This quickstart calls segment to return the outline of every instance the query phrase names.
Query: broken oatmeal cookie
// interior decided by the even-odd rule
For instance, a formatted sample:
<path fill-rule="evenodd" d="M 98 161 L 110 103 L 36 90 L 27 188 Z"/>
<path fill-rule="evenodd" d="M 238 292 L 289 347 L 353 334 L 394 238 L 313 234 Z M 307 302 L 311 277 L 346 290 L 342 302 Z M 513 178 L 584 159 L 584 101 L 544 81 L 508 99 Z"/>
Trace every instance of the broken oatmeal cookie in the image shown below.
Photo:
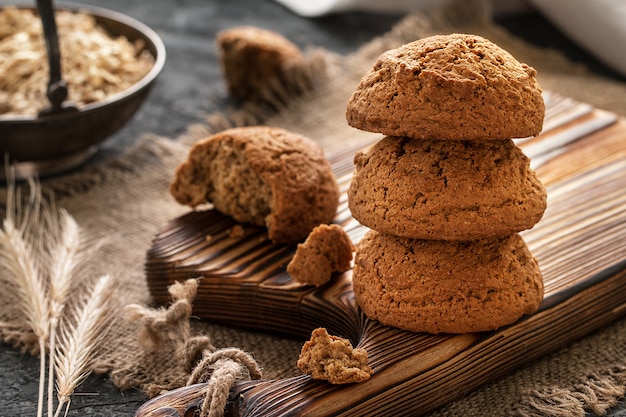
<path fill-rule="evenodd" d="M 350 238 L 340 225 L 332 224 L 322 224 L 313 229 L 304 243 L 298 244 L 295 254 L 287 267 L 287 271 L 295 281 L 302 283 L 320 286 L 330 281 L 333 272 L 345 272 L 350 268 L 355 248 Z"/>
<path fill-rule="evenodd" d="M 362 382 L 370 378 L 373 372 L 368 363 L 367 351 L 360 348 L 353 348 L 349 340 L 335 336 L 329 335 L 325 328 L 316 328 L 311 335 L 311 339 L 303 345 L 297 365 L 304 373 L 311 375 L 313 379 L 328 381 L 332 384 L 342 384 Z"/>

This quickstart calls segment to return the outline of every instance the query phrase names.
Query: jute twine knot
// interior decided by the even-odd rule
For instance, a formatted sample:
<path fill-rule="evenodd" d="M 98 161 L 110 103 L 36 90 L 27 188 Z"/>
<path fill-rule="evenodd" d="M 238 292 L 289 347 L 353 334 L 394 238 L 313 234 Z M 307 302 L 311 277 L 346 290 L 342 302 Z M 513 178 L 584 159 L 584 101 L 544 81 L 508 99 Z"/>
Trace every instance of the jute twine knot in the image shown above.
<path fill-rule="evenodd" d="M 259 366 L 251 355 L 237 348 L 226 348 L 213 351 L 207 350 L 203 351 L 202 359 L 195 367 L 187 381 L 187 385 L 208 382 L 205 397 L 201 407 L 201 417 L 223 417 L 231 387 L 237 380 L 250 379 L 260 379 L 262 375 Z"/>
<path fill-rule="evenodd" d="M 126 308 L 129 319 L 139 323 L 139 346 L 144 349 L 143 362 L 151 359 L 157 362 L 167 356 L 171 357 L 177 370 L 170 369 L 162 380 L 145 383 L 148 392 L 174 389 L 183 385 L 207 383 L 206 392 L 200 412 L 201 417 L 223 417 L 230 391 L 236 380 L 260 379 L 262 375 L 260 367 L 251 355 L 237 348 L 216 349 L 208 336 L 200 335 L 192 336 L 189 320 L 191 316 L 193 299 L 195 298 L 198 283 L 194 278 L 181 283 L 176 283 L 168 288 L 174 302 L 166 309 L 153 310 L 144 306 L 131 305 Z M 151 369 L 161 368 L 164 364 L 154 363 Z M 176 375 L 184 374 L 186 379 L 179 380 Z"/>

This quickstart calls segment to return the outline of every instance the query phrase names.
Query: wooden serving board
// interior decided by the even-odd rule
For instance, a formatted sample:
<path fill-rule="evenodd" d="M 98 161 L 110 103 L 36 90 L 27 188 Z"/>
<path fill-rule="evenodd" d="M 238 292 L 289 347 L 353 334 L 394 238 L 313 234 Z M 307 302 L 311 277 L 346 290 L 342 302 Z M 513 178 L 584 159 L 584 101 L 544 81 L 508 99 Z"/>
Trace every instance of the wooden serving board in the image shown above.
<path fill-rule="evenodd" d="M 314 327 L 326 327 L 331 334 L 348 338 L 356 345 L 367 350 L 374 375 L 364 383 L 338 386 L 313 380 L 307 375 L 285 379 L 237 383 L 232 390 L 227 416 L 305 416 L 414 415 L 432 410 L 549 352 L 553 351 L 626 314 L 626 122 L 617 116 L 568 99 L 546 93 L 547 110 L 544 130 L 539 137 L 518 141 L 548 190 L 548 208 L 541 222 L 522 234 L 539 263 L 545 279 L 545 297 L 539 311 L 497 331 L 462 335 L 432 335 L 408 332 L 385 326 L 367 318 L 357 307 L 352 291 L 351 272 L 343 273 L 321 288 L 297 284 L 284 271 L 296 245 L 272 245 L 263 228 L 245 226 L 242 238 L 232 238 L 229 233 L 236 222 L 212 210 L 191 212 L 171 221 L 156 237 L 147 257 L 146 271 L 149 290 L 158 303 L 167 304 L 170 298 L 167 287 L 177 281 L 198 277 L 200 282 L 193 315 L 219 323 L 296 336 L 307 340 Z M 137 411 L 136 416 L 188 416 L 201 405 L 204 383 L 173 391 L 149 401 Z M 354 148 L 329 156 L 343 193 L 336 221 L 344 227 L 356 243 L 367 231 L 350 216 L 345 193 L 352 175 Z"/>

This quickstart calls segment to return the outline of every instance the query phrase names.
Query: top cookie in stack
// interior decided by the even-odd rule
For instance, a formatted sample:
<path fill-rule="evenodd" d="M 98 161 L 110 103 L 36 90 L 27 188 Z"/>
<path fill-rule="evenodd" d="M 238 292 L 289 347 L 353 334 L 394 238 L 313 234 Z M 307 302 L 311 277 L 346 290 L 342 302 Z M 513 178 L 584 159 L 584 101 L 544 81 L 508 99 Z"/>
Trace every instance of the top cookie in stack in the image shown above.
<path fill-rule="evenodd" d="M 475 35 L 453 34 L 428 37 L 386 52 L 379 57 L 372 70 L 364 76 L 349 102 L 347 110 L 347 123 L 358 129 L 394 136 L 403 136 L 419 139 L 432 139 L 473 140 L 518 138 L 538 135 L 542 128 L 545 108 L 540 88 L 535 78 L 536 72 L 534 68 L 519 62 L 509 53 L 486 39 Z"/>
<path fill-rule="evenodd" d="M 519 62 L 507 52 L 484 38 L 475 35 L 451 34 L 425 38 L 384 53 L 361 81 L 348 104 L 347 119 L 352 127 L 388 135 L 368 149 L 355 154 L 356 169 L 348 193 L 349 207 L 355 219 L 372 229 L 356 247 L 353 286 L 357 301 L 366 315 L 384 324 L 414 331 L 460 333 L 493 330 L 537 310 L 543 297 L 543 283 L 538 264 L 517 232 L 531 228 L 541 219 L 546 207 L 547 193 L 531 167 L 529 159 L 511 139 L 537 135 L 542 129 L 545 108 L 535 69 Z"/>

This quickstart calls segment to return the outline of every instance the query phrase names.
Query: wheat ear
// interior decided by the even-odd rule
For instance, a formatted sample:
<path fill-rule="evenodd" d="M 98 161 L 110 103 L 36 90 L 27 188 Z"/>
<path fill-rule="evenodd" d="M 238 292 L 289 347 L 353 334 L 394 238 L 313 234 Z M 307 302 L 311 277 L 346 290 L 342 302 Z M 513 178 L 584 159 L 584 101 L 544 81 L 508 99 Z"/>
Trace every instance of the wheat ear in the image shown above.
<path fill-rule="evenodd" d="M 53 416 L 54 360 L 57 327 L 69 298 L 69 295 L 76 286 L 76 277 L 85 258 L 85 254 L 78 224 L 65 210 L 61 209 L 56 213 L 50 212 L 50 230 L 49 241 L 51 246 L 50 253 L 50 283 L 49 351 L 48 388 L 48 415 Z"/>
<path fill-rule="evenodd" d="M 114 281 L 108 274 L 98 279 L 92 288 L 74 308 L 69 308 L 58 329 L 58 342 L 55 354 L 55 365 L 58 405 L 55 413 L 55 417 L 59 415 L 64 405 L 69 404 L 70 398 L 77 386 L 90 374 L 93 361 L 97 353 L 97 349 L 105 336 L 112 322 L 116 308 Z"/>
<path fill-rule="evenodd" d="M 42 278 L 42 268 L 36 260 L 41 259 L 41 245 L 32 232 L 39 230 L 40 222 L 41 193 L 35 181 L 30 181 L 30 196 L 26 207 L 21 211 L 16 203 L 14 187 L 9 186 L 7 193 L 6 216 L 3 222 L 3 228 L 0 232 L 0 263 L 5 270 L 4 278 L 14 290 L 16 294 L 17 307 L 21 312 L 38 340 L 40 353 L 40 374 L 37 416 L 41 417 L 43 413 L 43 399 L 45 384 L 46 342 L 47 344 L 49 325 L 48 320 L 49 314 L 48 290 L 46 282 Z"/>

